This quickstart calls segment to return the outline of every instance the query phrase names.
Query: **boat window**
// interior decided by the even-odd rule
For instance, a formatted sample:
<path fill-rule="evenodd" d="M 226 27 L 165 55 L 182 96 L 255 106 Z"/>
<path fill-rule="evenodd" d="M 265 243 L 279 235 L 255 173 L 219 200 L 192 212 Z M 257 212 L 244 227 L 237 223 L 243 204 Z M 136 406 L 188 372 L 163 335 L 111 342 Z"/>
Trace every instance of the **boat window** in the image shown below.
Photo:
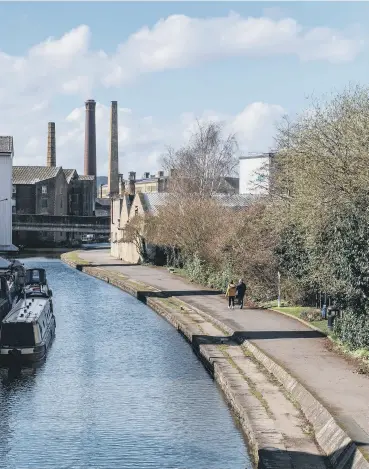
<path fill-rule="evenodd" d="M 32 280 L 36 282 L 39 282 L 40 280 L 39 271 L 37 270 L 33 270 L 32 273 Z"/>
<path fill-rule="evenodd" d="M 0 341 L 2 345 L 11 346 L 34 346 L 35 344 L 33 325 L 30 323 L 3 323 L 1 330 L 1 337 Z"/>

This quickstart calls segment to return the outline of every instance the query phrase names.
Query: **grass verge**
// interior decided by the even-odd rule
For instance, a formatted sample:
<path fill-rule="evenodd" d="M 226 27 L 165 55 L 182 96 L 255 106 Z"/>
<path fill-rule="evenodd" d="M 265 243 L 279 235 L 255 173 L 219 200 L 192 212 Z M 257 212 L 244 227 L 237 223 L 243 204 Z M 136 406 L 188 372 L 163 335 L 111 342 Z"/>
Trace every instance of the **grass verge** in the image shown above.
<path fill-rule="evenodd" d="M 78 255 L 78 251 L 72 251 L 63 255 L 64 258 L 78 264 L 84 265 L 88 265 L 91 263 L 83 259 Z"/>

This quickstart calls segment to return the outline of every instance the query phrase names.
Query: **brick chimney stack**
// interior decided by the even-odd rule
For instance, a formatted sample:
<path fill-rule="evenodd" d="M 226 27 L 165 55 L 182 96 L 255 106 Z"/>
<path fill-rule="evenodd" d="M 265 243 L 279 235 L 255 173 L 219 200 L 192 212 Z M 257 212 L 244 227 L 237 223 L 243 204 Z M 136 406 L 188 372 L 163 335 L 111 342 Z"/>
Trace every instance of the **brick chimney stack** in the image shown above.
<path fill-rule="evenodd" d="M 108 182 L 108 191 L 109 197 L 115 197 L 119 195 L 119 184 L 118 161 L 118 105 L 117 101 L 112 101 L 111 104 L 110 134 L 109 149 L 109 159 Z"/>
<path fill-rule="evenodd" d="M 96 123 L 95 114 L 96 102 L 93 100 L 87 100 L 85 103 L 86 112 L 85 125 L 85 141 L 84 164 L 84 174 L 89 175 L 96 176 Z"/>
<path fill-rule="evenodd" d="M 49 122 L 48 125 L 48 136 L 47 157 L 47 166 L 50 167 L 55 167 L 56 165 L 56 150 L 55 129 L 55 123 L 53 122 Z"/>

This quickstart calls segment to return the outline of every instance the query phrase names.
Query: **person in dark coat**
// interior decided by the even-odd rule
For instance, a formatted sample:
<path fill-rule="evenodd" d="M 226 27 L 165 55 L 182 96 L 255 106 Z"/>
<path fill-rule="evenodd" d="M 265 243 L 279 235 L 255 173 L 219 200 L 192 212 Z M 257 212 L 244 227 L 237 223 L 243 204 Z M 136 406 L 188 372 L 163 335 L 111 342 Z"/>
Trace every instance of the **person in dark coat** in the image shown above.
<path fill-rule="evenodd" d="M 240 307 L 240 309 L 243 309 L 244 299 L 246 291 L 246 286 L 243 280 L 244 279 L 240 279 L 238 284 L 236 288 L 236 296 L 238 300 L 238 303 Z"/>

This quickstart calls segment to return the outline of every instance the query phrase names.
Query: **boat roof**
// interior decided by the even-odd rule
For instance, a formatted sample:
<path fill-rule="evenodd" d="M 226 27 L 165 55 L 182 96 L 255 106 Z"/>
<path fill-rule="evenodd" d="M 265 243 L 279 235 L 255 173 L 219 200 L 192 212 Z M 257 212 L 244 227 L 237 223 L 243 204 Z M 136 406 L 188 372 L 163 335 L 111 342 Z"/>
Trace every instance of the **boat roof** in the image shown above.
<path fill-rule="evenodd" d="M 0 257 L 0 269 L 8 269 L 11 265 L 11 263 L 6 259 L 2 257 Z"/>
<path fill-rule="evenodd" d="M 46 304 L 49 300 L 48 298 L 34 297 L 32 302 L 32 298 L 22 299 L 19 301 L 3 320 L 3 323 L 31 323 L 37 321 L 44 309 Z"/>

